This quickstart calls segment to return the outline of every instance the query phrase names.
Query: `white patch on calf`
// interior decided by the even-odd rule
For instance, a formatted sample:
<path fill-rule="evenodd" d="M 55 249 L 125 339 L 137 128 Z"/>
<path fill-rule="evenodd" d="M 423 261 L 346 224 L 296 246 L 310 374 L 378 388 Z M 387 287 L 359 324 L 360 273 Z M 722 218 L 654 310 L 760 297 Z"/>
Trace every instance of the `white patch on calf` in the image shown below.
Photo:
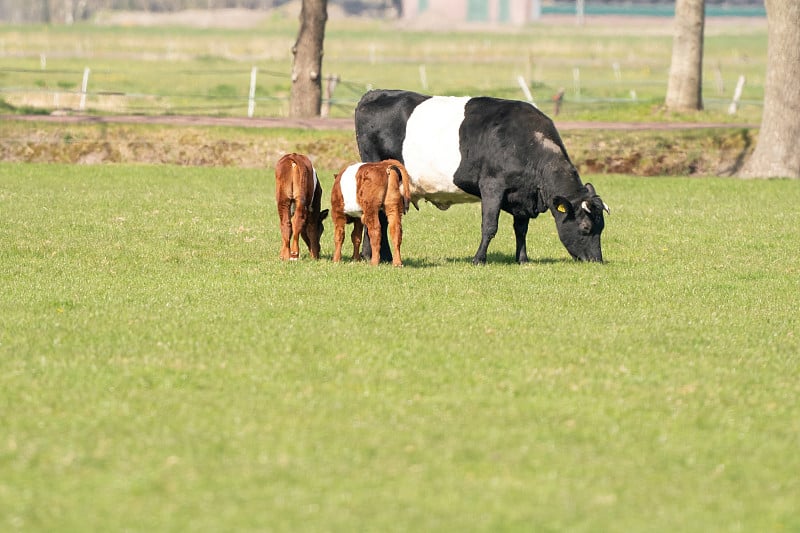
<path fill-rule="evenodd" d="M 454 184 L 454 175 L 461 162 L 459 130 L 465 115 L 465 106 L 471 97 L 448 97 L 434 96 L 424 101 L 415 108 L 408 120 L 402 152 L 405 166 L 410 176 L 412 188 L 412 198 L 424 198 L 441 207 L 456 203 L 478 201 L 477 197 L 469 195 Z"/>
<path fill-rule="evenodd" d="M 356 171 L 365 163 L 357 163 L 347 167 L 342 174 L 340 178 L 340 187 L 344 202 L 344 212 L 349 216 L 356 217 L 360 217 L 363 213 L 362 209 L 357 201 L 356 190 Z"/>
<path fill-rule="evenodd" d="M 315 197 L 316 189 L 318 183 L 318 179 L 316 170 L 312 165 L 313 184 L 311 201 L 309 202 L 309 206 L 313 205 L 314 197 Z"/>

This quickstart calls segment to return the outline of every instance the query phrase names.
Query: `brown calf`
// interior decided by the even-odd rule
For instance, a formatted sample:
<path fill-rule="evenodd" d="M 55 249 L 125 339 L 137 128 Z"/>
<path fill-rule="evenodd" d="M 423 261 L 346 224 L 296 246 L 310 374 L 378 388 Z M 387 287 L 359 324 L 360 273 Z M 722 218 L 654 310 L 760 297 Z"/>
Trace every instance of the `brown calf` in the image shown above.
<path fill-rule="evenodd" d="M 275 166 L 276 182 L 276 197 L 282 240 L 280 255 L 281 260 L 297 260 L 299 256 L 299 237 L 302 237 L 314 259 L 319 259 L 320 241 L 323 230 L 323 220 L 328 216 L 328 210 L 320 211 L 322 190 L 311 162 L 307 156 L 291 153 L 283 156 Z"/>
<path fill-rule="evenodd" d="M 353 261 L 359 261 L 363 228 L 365 225 L 372 245 L 371 265 L 378 265 L 380 258 L 381 229 L 378 217 L 379 210 L 383 209 L 388 220 L 388 226 L 394 248 L 393 266 L 402 266 L 400 247 L 402 240 L 402 231 L 401 218 L 408 210 L 411 192 L 409 176 L 404 166 L 398 160 L 387 160 L 375 163 L 358 163 L 345 167 L 336 177 L 332 188 L 331 205 L 331 214 L 334 225 L 334 249 L 333 261 L 337 262 L 341 261 L 341 250 L 344 239 L 344 228 L 347 223 L 354 223 L 354 228 L 350 236 L 354 247 Z"/>

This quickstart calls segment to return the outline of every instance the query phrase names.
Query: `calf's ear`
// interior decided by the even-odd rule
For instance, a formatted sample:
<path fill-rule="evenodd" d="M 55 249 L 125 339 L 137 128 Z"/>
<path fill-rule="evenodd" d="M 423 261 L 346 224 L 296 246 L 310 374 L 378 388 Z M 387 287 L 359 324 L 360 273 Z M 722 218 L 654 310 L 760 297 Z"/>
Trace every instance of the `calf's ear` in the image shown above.
<path fill-rule="evenodd" d="M 551 210 L 554 217 L 558 220 L 562 220 L 574 216 L 574 211 L 571 203 L 566 198 L 559 196 L 555 196 L 552 201 Z"/>
<path fill-rule="evenodd" d="M 326 219 L 329 213 L 329 210 L 327 209 L 323 210 L 320 213 L 319 221 L 321 222 Z"/>

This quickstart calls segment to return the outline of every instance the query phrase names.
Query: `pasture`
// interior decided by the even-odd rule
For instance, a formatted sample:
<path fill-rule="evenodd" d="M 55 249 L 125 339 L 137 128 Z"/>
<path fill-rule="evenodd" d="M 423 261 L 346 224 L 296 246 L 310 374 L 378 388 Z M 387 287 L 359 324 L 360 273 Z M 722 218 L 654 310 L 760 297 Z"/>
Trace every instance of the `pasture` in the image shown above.
<path fill-rule="evenodd" d="M 552 96 L 565 89 L 561 120 L 672 120 L 759 123 L 766 62 L 766 27 L 763 19 L 725 19 L 707 18 L 704 48 L 703 96 L 707 113 L 674 115 L 660 112 L 666 90 L 672 43 L 670 19 L 607 23 L 591 21 L 581 28 L 568 19 L 515 29 L 474 28 L 458 31 L 430 31 L 391 21 L 347 19 L 331 19 L 326 28 L 323 76 L 335 75 L 342 79 L 333 94 L 331 116 L 351 116 L 356 102 L 367 88 L 400 88 L 436 94 L 483 95 L 524 99 L 516 78 L 525 79 L 537 104 L 549 113 L 553 112 Z M 189 114 L 247 116 L 251 67 L 258 67 L 254 116 L 284 116 L 288 111 L 292 54 L 297 28 L 296 16 L 279 11 L 256 28 L 222 29 L 106 26 L 84 22 L 71 27 L 23 26 L 0 26 L 0 98 L 16 110 L 78 109 L 84 68 L 91 68 L 85 107 L 92 113 Z M 731 117 L 726 113 L 740 74 L 747 78 L 738 115 Z"/>
<path fill-rule="evenodd" d="M 511 220 L 504 214 L 485 268 L 469 264 L 479 241 L 479 206 L 457 206 L 444 213 L 427 204 L 405 217 L 404 268 L 330 262 L 332 229 L 323 234 L 322 260 L 281 263 L 272 169 L 211 168 L 144 165 L 0 164 L 0 529 L 16 531 L 233 531 L 792 531 L 800 528 L 798 336 L 800 190 L 795 182 L 585 175 L 612 208 L 604 235 L 604 265 L 568 261 L 549 214 L 531 222 L 528 266 L 514 265 Z M 320 170 L 327 196 L 335 167 Z"/>

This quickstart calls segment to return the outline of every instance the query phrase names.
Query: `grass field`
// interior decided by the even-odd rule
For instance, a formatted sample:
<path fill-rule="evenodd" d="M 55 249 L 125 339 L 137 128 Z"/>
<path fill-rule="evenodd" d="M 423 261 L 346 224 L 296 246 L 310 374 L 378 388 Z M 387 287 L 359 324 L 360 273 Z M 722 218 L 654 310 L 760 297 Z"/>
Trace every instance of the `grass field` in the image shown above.
<path fill-rule="evenodd" d="M 80 166 L 2 163 L 0 175 L 0 529 L 32 531 L 796 531 L 800 529 L 798 332 L 800 189 L 794 181 L 588 176 L 612 210 L 604 235 L 605 265 L 569 262 L 548 215 L 532 223 L 528 246 L 531 265 L 513 264 L 513 231 L 505 215 L 485 268 L 469 264 L 479 241 L 479 206 L 458 206 L 444 213 L 426 204 L 405 218 L 404 269 L 331 262 L 331 229 L 323 237 L 323 261 L 280 263 L 272 170 L 112 165 Z"/>
<path fill-rule="evenodd" d="M 525 98 L 517 83 L 518 75 L 527 80 L 536 102 L 550 113 L 552 97 L 562 88 L 566 91 L 562 114 L 563 120 L 700 120 L 759 123 L 766 65 L 766 27 L 745 18 L 739 24 L 708 19 L 704 43 L 703 95 L 707 113 L 676 116 L 656 112 L 665 99 L 672 44 L 670 21 L 591 24 L 578 28 L 573 21 L 531 25 L 524 28 L 505 31 L 474 28 L 463 31 L 431 31 L 409 28 L 395 22 L 374 20 L 331 20 L 326 27 L 323 75 L 338 75 L 342 80 L 334 94 L 332 116 L 350 116 L 360 95 L 369 87 L 401 88 L 437 94 L 486 95 L 520 99 Z M 297 19 L 281 14 L 257 28 L 220 29 L 109 27 L 87 23 L 70 26 L 0 26 L 0 98 L 16 108 L 28 111 L 78 107 L 84 67 L 91 69 L 86 107 L 96 113 L 191 114 L 246 116 L 251 66 L 259 67 L 255 116 L 287 115 L 293 43 L 297 32 Z M 736 117 L 726 113 L 740 74 L 746 76 L 742 105 Z"/>

